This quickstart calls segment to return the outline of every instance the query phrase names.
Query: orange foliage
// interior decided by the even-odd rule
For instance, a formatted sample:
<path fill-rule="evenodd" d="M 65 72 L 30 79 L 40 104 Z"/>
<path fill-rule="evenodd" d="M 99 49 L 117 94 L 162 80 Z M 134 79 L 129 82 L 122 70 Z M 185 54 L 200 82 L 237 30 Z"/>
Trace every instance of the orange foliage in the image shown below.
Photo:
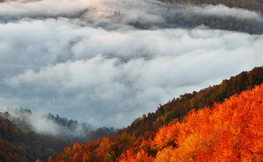
<path fill-rule="evenodd" d="M 148 156 L 148 154 L 143 151 L 144 150 L 138 152 L 136 155 L 133 150 L 127 150 L 127 155 L 123 154 L 120 156 L 119 161 L 120 162 L 152 162 L 153 160 L 153 158 Z"/>
<path fill-rule="evenodd" d="M 239 95 L 235 95 L 228 100 L 221 104 L 215 104 L 213 110 L 206 108 L 196 111 L 192 111 L 185 117 L 183 122 L 161 128 L 153 141 L 153 145 L 162 150 L 157 153 L 155 161 L 236 161 L 263 161 L 263 84 L 261 87 L 257 86 L 253 91 L 246 91 Z M 176 143 L 177 147 L 172 146 L 171 143 Z"/>
<path fill-rule="evenodd" d="M 83 162 L 87 161 L 104 162 L 104 161 L 111 162 L 115 161 L 122 162 L 177 162 L 196 161 L 200 162 L 227 161 L 263 161 L 263 85 L 255 87 L 252 91 L 245 91 L 239 95 L 235 95 L 221 104 L 214 104 L 213 109 L 205 108 L 197 110 L 192 110 L 181 122 L 177 122 L 163 127 L 156 133 L 155 137 L 151 140 L 152 133 L 145 134 L 145 137 L 136 138 L 125 133 L 121 134 L 116 137 L 106 137 L 84 144 L 75 143 L 73 147 L 66 147 L 64 151 L 55 157 L 53 161 Z"/>
<path fill-rule="evenodd" d="M 166 126 L 162 127 L 156 134 L 156 136 L 152 142 L 152 147 L 158 149 L 156 150 L 160 150 L 170 145 L 175 145 L 176 137 L 178 133 L 178 131 L 179 131 L 177 127 L 178 127 L 178 124 L 172 124 L 174 125 Z"/>
<path fill-rule="evenodd" d="M 103 137 L 103 138 L 84 144 L 75 143 L 72 147 L 66 147 L 63 152 L 56 156 L 53 160 L 49 160 L 49 162 L 59 161 L 63 160 L 69 162 L 91 162 L 89 161 L 103 162 L 105 161 L 110 162 L 116 160 L 115 153 L 112 149 L 111 147 L 115 147 L 114 146 L 113 140 L 108 137 Z"/>

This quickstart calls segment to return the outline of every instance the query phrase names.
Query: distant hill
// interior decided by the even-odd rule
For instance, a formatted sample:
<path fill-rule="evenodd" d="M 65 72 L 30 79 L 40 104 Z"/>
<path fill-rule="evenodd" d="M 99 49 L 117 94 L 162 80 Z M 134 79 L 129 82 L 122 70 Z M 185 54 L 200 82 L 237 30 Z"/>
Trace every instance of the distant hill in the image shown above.
<path fill-rule="evenodd" d="M 247 9 L 253 11 L 258 11 L 262 13 L 263 13 L 263 1 L 261 0 L 161 0 L 159 1 L 175 3 L 188 4 L 196 4 L 200 5 L 207 4 L 215 5 L 222 4 L 232 8 L 240 8 Z"/>
<path fill-rule="evenodd" d="M 7 112 L 3 113 L 0 113 L 0 149 L 1 149 L 0 154 L 0 160 L 9 162 L 12 161 L 16 161 L 15 159 L 19 159 L 18 161 L 34 161 L 38 158 L 43 160 L 48 158 L 63 150 L 68 144 L 65 140 L 52 137 L 41 134 L 38 134 L 32 131 L 26 132 L 19 128 L 8 119 L 7 118 L 11 115 Z"/>
<path fill-rule="evenodd" d="M 30 123 L 29 119 L 33 117 L 36 120 L 33 122 L 39 122 L 30 109 L 20 107 L 15 109 L 9 108 L 6 110 L 10 112 L 0 112 L 0 150 L 2 150 L 0 153 L 0 160 L 7 161 L 14 161 L 14 159 L 21 159 L 17 161 L 36 161 L 37 159 L 44 160 L 60 152 L 68 145 L 72 145 L 76 142 L 86 142 L 94 140 L 109 135 L 113 136 L 117 134 L 118 129 L 108 128 L 104 127 L 95 129 L 91 129 L 84 123 L 79 123 L 78 121 L 68 120 L 67 118 L 56 115 L 56 117 L 50 113 L 47 115 L 37 116 L 39 121 L 41 118 L 41 122 L 46 122 L 50 126 L 44 129 L 50 129 L 50 131 L 41 129 L 35 131 L 35 128 Z M 56 134 L 50 133 L 55 130 L 53 129 L 56 128 Z M 9 114 L 11 111 L 13 115 Z"/>
<path fill-rule="evenodd" d="M 205 16 L 198 13 L 192 13 L 190 12 L 186 14 L 180 14 L 180 6 L 176 9 L 179 11 L 176 15 L 172 14 L 168 14 L 163 16 L 166 21 L 170 24 L 170 27 L 194 28 L 200 25 L 204 25 L 213 29 L 218 29 L 231 31 L 235 31 L 244 32 L 252 34 L 263 34 L 263 25 L 262 20 L 260 21 L 252 19 L 246 18 L 238 18 L 233 15 L 228 17 L 226 16 L 222 17 L 222 16 L 213 15 Z M 210 5 L 216 6 L 221 4 L 231 8 L 241 9 L 245 9 L 251 11 L 263 14 L 263 2 L 260 0 L 203 0 L 161 0 L 159 1 L 174 3 L 178 3 L 183 5 L 190 4 L 199 5 L 200 7 L 204 7 Z M 145 27 L 142 25 L 137 23 L 136 27 L 143 28 Z M 220 13 L 224 9 L 220 9 Z"/>

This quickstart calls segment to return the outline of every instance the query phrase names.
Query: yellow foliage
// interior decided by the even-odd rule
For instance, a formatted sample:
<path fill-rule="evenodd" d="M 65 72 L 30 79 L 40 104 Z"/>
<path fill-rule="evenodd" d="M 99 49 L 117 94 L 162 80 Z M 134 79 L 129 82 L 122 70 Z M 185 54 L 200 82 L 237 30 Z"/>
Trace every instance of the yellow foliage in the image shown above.
<path fill-rule="evenodd" d="M 157 153 L 156 158 L 154 161 L 155 162 L 174 162 L 176 161 L 175 156 L 176 158 L 176 152 L 172 146 L 168 146 L 170 147 L 167 147 L 161 150 Z"/>
<path fill-rule="evenodd" d="M 160 129 L 157 133 L 156 136 L 152 142 L 152 147 L 157 149 L 159 150 L 170 145 L 176 144 L 175 143 L 175 141 L 179 130 L 178 129 L 178 123 L 168 126 L 165 126 Z"/>
<path fill-rule="evenodd" d="M 139 151 L 136 155 L 133 150 L 127 150 L 127 155 L 123 154 L 120 156 L 119 161 L 120 162 L 152 162 L 154 159 L 152 157 L 148 156 L 147 152 L 146 154 L 143 150 Z"/>
<path fill-rule="evenodd" d="M 74 152 L 75 151 L 80 150 L 83 148 L 81 144 L 77 143 L 75 143 L 72 148 Z"/>

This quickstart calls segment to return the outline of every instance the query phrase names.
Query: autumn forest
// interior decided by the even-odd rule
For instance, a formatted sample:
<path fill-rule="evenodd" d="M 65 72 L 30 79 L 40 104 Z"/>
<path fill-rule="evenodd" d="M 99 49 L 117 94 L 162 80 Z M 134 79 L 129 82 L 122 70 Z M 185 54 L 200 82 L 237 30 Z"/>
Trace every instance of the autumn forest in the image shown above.
<path fill-rule="evenodd" d="M 95 1 L 89 0 L 20 0 L 0 0 L 0 162 L 183 162 L 198 161 L 202 162 L 221 161 L 263 161 L 263 68 L 262 64 L 263 0 L 108 0 Z"/>
<path fill-rule="evenodd" d="M 222 84 L 217 86 L 223 87 L 227 82 L 228 84 L 223 91 L 230 93 L 234 85 L 238 88 L 242 88 L 242 85 L 234 84 L 231 86 L 230 82 L 237 79 L 241 83 L 240 76 L 245 75 L 250 76 L 254 75 L 254 80 L 247 80 L 248 86 L 247 90 L 232 92 L 232 95 L 227 97 L 224 101 L 218 102 L 214 101 L 213 105 L 210 105 L 209 97 L 214 95 L 211 92 L 212 87 L 202 90 L 198 93 L 194 92 L 194 97 L 185 100 L 179 99 L 181 104 L 191 102 L 205 94 L 207 96 L 204 101 L 207 106 L 195 109 L 188 106 L 187 113 L 179 118 L 170 116 L 169 123 L 166 118 L 172 110 L 161 115 L 153 123 L 157 122 L 161 120 L 163 121 L 159 129 L 148 131 L 144 131 L 142 127 L 136 127 L 145 134 L 137 135 L 134 133 L 127 133 L 127 129 L 131 128 L 131 126 L 125 129 L 119 131 L 118 135 L 114 137 L 110 136 L 104 137 L 85 144 L 80 143 L 76 143 L 71 147 L 66 147 L 63 152 L 49 159 L 48 162 L 66 161 L 70 162 L 79 161 L 109 161 L 130 162 L 141 161 L 150 162 L 154 161 L 158 162 L 177 161 L 262 161 L 263 156 L 262 139 L 263 107 L 263 85 L 257 85 L 251 89 L 256 82 L 262 82 L 263 68 L 254 68 L 250 73 L 244 72 L 235 77 L 233 77 L 229 80 L 225 80 Z M 156 112 L 148 116 L 137 119 L 146 128 L 148 123 L 155 119 L 152 117 L 159 114 L 160 108 L 158 108 Z M 261 79 L 255 75 L 256 70 L 261 75 Z M 173 101 L 163 106 L 171 106 Z M 189 95 L 185 94 L 181 98 L 185 97 Z M 206 93 L 210 90 L 210 94 Z M 155 126 L 148 126 L 150 128 Z"/>
<path fill-rule="evenodd" d="M 1 114 L 1 158 L 5 161 L 31 161 L 36 158 L 51 162 L 66 161 L 70 162 L 79 161 L 92 161 L 96 162 L 111 161 L 204 161 L 220 161 L 223 159 L 234 161 L 261 161 L 263 157 L 261 140 L 262 136 L 262 120 L 263 86 L 259 86 L 263 81 L 263 67 L 257 67 L 249 72 L 243 72 L 236 76 L 224 81 L 220 84 L 200 90 L 201 91 L 182 95 L 178 98 L 158 107 L 156 112 L 145 115 L 137 119 L 129 126 L 120 130 L 117 135 L 110 135 L 85 143 L 76 143 L 69 146 L 65 140 L 38 134 L 32 131 L 26 131 L 26 128 L 31 128 L 21 121 L 15 125 L 10 122 L 16 119 L 9 118 L 11 115 L 6 112 Z M 27 109 L 20 109 L 20 111 L 31 111 Z"/>

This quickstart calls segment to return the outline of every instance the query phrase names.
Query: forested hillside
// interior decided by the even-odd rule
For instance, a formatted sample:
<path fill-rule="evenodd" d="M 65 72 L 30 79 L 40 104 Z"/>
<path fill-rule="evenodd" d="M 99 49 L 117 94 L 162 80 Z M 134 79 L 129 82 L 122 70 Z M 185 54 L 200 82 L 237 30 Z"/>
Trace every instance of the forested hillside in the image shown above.
<path fill-rule="evenodd" d="M 113 161 L 126 162 L 139 161 L 150 162 L 154 161 L 158 162 L 173 161 L 257 161 L 263 161 L 262 135 L 263 131 L 262 128 L 263 118 L 261 114 L 263 113 L 263 84 L 251 90 L 244 91 L 240 94 L 235 94 L 220 104 L 216 104 L 211 107 L 204 107 L 198 110 L 191 110 L 182 120 L 170 122 L 169 125 L 161 127 L 156 134 L 154 133 L 150 138 L 144 137 L 137 137 L 128 135 L 124 132 L 116 137 L 104 137 L 98 140 L 83 144 L 75 143 L 73 147 L 66 147 L 64 151 L 52 159 L 47 160 L 50 162 L 61 161 L 69 162 L 86 161 Z"/>
<path fill-rule="evenodd" d="M 231 7 L 247 9 L 253 11 L 258 11 L 262 13 L 263 13 L 263 2 L 260 0 L 159 0 L 161 1 L 174 3 L 189 4 L 199 4 L 197 5 L 209 4 L 214 5 L 223 4 L 227 6 L 233 8 Z"/>
<path fill-rule="evenodd" d="M 226 99 L 235 94 L 239 94 L 245 90 L 251 90 L 255 85 L 259 85 L 263 83 L 263 67 L 255 67 L 254 69 L 248 72 L 244 71 L 239 74 L 228 79 L 223 80 L 220 85 L 216 85 L 203 89 L 198 92 L 187 93 L 177 98 L 174 98 L 170 101 L 163 105 L 160 105 L 155 112 L 151 113 L 145 114 L 141 117 L 133 121 L 131 125 L 123 129 L 119 132 L 126 132 L 131 135 L 135 135 L 136 137 L 144 135 L 147 132 L 157 132 L 161 126 L 168 124 L 174 120 L 179 120 L 186 115 L 193 109 L 197 109 L 205 107 L 213 107 L 214 102 L 219 103 L 223 102 Z"/>
<path fill-rule="evenodd" d="M 140 20 L 129 23 L 139 29 L 148 29 L 153 27 L 164 28 L 190 28 L 188 29 L 199 27 L 205 27 L 213 29 L 218 29 L 223 30 L 243 32 L 253 34 L 263 34 L 263 25 L 262 21 L 254 17 L 247 16 L 243 17 L 235 15 L 232 15 L 235 13 L 228 13 L 228 8 L 222 5 L 213 6 L 214 8 L 218 8 L 218 10 L 225 10 L 227 11 L 224 13 L 220 13 L 223 11 L 219 11 L 220 14 L 216 12 L 209 14 L 203 13 L 199 11 L 205 9 L 207 13 L 211 12 L 213 10 L 211 5 L 205 5 L 189 7 L 184 5 L 184 1 L 182 1 L 183 6 L 176 3 L 170 7 L 176 10 L 176 13 L 171 8 L 167 13 L 162 15 L 166 22 L 167 23 L 158 23 L 152 24 L 140 22 Z M 244 10 L 244 15 L 248 14 Z M 241 9 L 236 8 L 237 12 Z M 244 8 L 248 9 L 245 5 Z M 190 3 L 195 3 L 194 1 L 192 2 Z M 211 3 L 215 1 L 211 1 Z M 259 9 L 262 10 L 262 8 Z"/>
<path fill-rule="evenodd" d="M 80 123 L 76 120 L 68 120 L 67 118 L 56 115 L 56 117 L 50 113 L 47 115 L 35 116 L 30 109 L 20 107 L 13 109 L 8 107 L 6 112 L 0 112 L 0 141 L 1 139 L 0 148 L 1 149 L 0 156 L 0 160 L 7 161 L 12 161 L 15 159 L 21 159 L 21 161 L 34 161 L 37 159 L 44 160 L 60 152 L 68 145 L 72 145 L 76 142 L 83 142 L 83 143 L 94 140 L 109 135 L 114 136 L 117 134 L 117 130 L 112 128 L 102 127 L 103 128 L 92 129 L 86 125 L 88 123 Z M 30 118 L 33 118 L 35 123 L 42 122 L 42 125 L 36 125 L 40 128 L 36 128 L 33 123 L 30 123 Z M 13 115 L 9 114 L 10 111 Z"/>
<path fill-rule="evenodd" d="M 162 4 L 158 4 L 161 11 L 157 13 L 151 12 L 160 16 L 164 21 L 158 22 L 150 22 L 146 21 L 141 17 L 131 20 L 127 20 L 127 25 L 132 26 L 139 29 L 145 29 L 145 30 L 157 28 L 185 28 L 192 29 L 198 27 L 204 27 L 214 29 L 243 32 L 251 34 L 263 34 L 263 23 L 261 19 L 261 15 L 263 11 L 263 3 L 258 0 L 244 1 L 246 0 L 176 0 L 159 0 L 166 3 Z M 105 18 L 115 23 L 113 25 L 117 25 L 127 16 L 133 16 L 128 14 L 123 13 L 116 10 L 117 11 L 106 11 L 110 15 Z M 68 18 L 82 18 L 87 16 L 85 15 L 95 12 L 97 8 L 93 9 L 87 8 L 81 11 L 68 14 L 62 14 L 58 16 Z M 7 20 L 5 16 L 0 16 L 0 20 L 5 21 L 3 22 L 10 20 L 14 21 L 23 17 L 27 17 L 31 18 L 33 17 L 22 15 L 9 17 Z M 41 20 L 49 18 L 55 18 L 57 16 L 49 15 L 47 16 L 38 16 L 34 18 Z M 106 22 L 97 25 L 103 28 L 110 28 L 111 25 L 108 26 Z M 94 24 L 93 20 L 85 19 L 89 23 Z M 234 10 L 230 10 L 231 7 Z"/>
<path fill-rule="evenodd" d="M 263 3 L 259 0 L 243 1 L 245 0 L 159 0 L 165 2 L 170 2 L 170 11 L 161 16 L 166 20 L 166 23 L 160 24 L 145 24 L 140 22 L 139 20 L 131 24 L 138 28 L 147 29 L 154 26 L 160 27 L 171 28 L 194 28 L 203 25 L 210 28 L 215 29 L 244 32 L 252 34 L 263 34 L 263 25 L 262 21 L 254 17 L 250 17 L 246 11 L 244 11 L 243 16 L 239 16 L 235 14 L 242 9 L 246 9 L 254 12 L 254 14 L 259 13 L 263 14 Z M 237 11 L 229 11 L 227 7 L 233 8 Z M 176 9 L 178 11 L 173 13 L 172 9 Z M 190 7 L 186 5 L 199 5 Z M 206 11 L 198 12 L 203 9 Z M 210 13 L 208 16 L 205 12 Z M 177 5 L 181 3 L 183 5 Z"/>
<path fill-rule="evenodd" d="M 68 144 L 65 140 L 56 138 L 41 134 L 38 134 L 33 131 L 29 131 L 27 132 L 22 130 L 15 125 L 7 118 L 11 115 L 6 112 L 4 113 L 0 113 L 0 145 L 1 143 L 0 150 L 1 148 L 0 155 L 0 160 L 5 161 L 16 161 L 15 158 L 18 161 L 34 161 L 38 158 L 43 160 L 48 158 L 63 150 Z"/>
<path fill-rule="evenodd" d="M 208 111 L 208 108 L 213 109 L 215 103 L 221 103 L 232 96 L 237 95 L 246 90 L 250 90 L 256 85 L 260 85 L 263 81 L 263 67 L 256 67 L 248 72 L 242 72 L 236 76 L 227 80 L 223 80 L 221 84 L 208 87 L 199 91 L 182 95 L 179 98 L 173 99 L 167 103 L 159 106 L 155 112 L 144 115 L 140 118 L 134 120 L 131 126 L 122 129 L 117 136 L 112 136 L 102 137 L 109 133 L 104 127 L 90 132 L 86 137 L 90 137 L 94 136 L 94 138 L 103 137 L 99 139 L 85 144 L 75 143 L 73 147 L 67 147 L 64 152 L 54 157 L 53 160 L 57 161 L 60 160 L 79 161 L 86 159 L 93 161 L 116 160 L 122 161 L 129 158 L 142 159 L 152 161 L 156 158 L 161 158 L 166 151 L 171 152 L 178 144 L 167 139 L 161 141 L 168 141 L 160 146 L 155 146 L 161 143 L 155 141 L 159 138 L 169 138 L 167 137 L 158 137 L 165 135 L 175 127 L 174 123 L 180 123 L 185 122 L 188 114 L 194 114 L 193 110 Z M 1 114 L 1 143 L 2 147 L 1 158 L 3 160 L 10 161 L 10 159 L 24 159 L 24 161 L 35 161 L 37 158 L 41 160 L 47 159 L 51 156 L 61 151 L 69 143 L 61 139 L 38 134 L 32 131 L 32 127 L 23 120 L 12 116 L 7 112 Z M 69 128 L 75 131 L 73 123 L 77 126 L 77 121 L 70 120 L 49 114 L 46 117 L 53 121 L 58 123 L 65 128 Z M 22 108 L 13 110 L 17 114 L 32 115 L 32 110 Z M 173 134 L 170 138 L 178 136 Z M 153 147 L 153 140 L 155 143 Z"/>

